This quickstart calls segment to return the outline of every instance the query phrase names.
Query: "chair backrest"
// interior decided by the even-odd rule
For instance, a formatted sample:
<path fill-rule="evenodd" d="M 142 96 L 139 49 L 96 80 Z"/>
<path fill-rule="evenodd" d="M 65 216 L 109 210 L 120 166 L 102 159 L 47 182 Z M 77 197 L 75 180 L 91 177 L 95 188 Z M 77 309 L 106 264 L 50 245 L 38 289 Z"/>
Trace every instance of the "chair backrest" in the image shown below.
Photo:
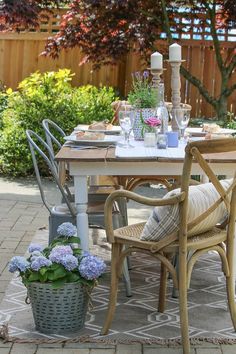
<path fill-rule="evenodd" d="M 46 137 L 46 141 L 54 157 L 55 153 L 54 146 L 56 145 L 57 148 L 60 149 L 62 145 L 57 138 L 56 139 L 55 133 L 60 135 L 62 137 L 66 136 L 65 132 L 59 127 L 56 123 L 49 119 L 45 119 L 42 121 L 42 125 L 44 129 Z M 54 134 L 52 132 L 53 130 Z"/>
<path fill-rule="evenodd" d="M 235 171 L 231 172 L 233 177 L 228 184 L 226 189 L 223 187 L 216 175 L 212 167 L 212 162 L 216 159 L 218 153 L 230 153 L 236 151 L 236 138 L 229 138 L 227 139 L 218 139 L 192 142 L 187 145 L 185 151 L 185 159 L 183 169 L 181 185 L 181 191 L 185 193 L 186 196 L 184 200 L 180 205 L 180 227 L 179 234 L 181 243 L 181 236 L 187 236 L 190 231 L 197 225 L 212 214 L 222 203 L 224 203 L 226 212 L 228 210 L 228 216 L 227 220 L 224 220 L 224 225 L 231 223 L 232 224 L 228 227 L 234 230 L 236 199 L 236 182 Z M 195 163 L 199 165 L 203 172 L 209 179 L 212 184 L 213 188 L 216 191 L 217 199 L 200 215 L 189 222 L 188 221 L 189 186 L 192 172 L 192 168 Z M 235 154 L 230 154 L 233 159 Z M 232 170 L 234 165 L 232 163 Z M 182 237 L 183 240 L 186 237 Z M 182 245 L 184 246 L 184 240 Z"/>
<path fill-rule="evenodd" d="M 66 204 L 72 216 L 76 215 L 75 209 L 70 202 L 69 198 L 65 190 L 61 184 L 58 175 L 57 165 L 53 162 L 53 158 L 51 150 L 48 144 L 37 134 L 31 130 L 26 130 L 26 134 L 30 149 L 34 168 L 38 185 L 43 203 L 49 211 L 51 213 L 53 206 L 47 199 L 46 194 L 43 187 L 42 178 L 39 168 L 38 163 L 38 156 L 41 156 L 46 163 L 49 171 L 53 178 L 61 194 L 62 198 Z"/>

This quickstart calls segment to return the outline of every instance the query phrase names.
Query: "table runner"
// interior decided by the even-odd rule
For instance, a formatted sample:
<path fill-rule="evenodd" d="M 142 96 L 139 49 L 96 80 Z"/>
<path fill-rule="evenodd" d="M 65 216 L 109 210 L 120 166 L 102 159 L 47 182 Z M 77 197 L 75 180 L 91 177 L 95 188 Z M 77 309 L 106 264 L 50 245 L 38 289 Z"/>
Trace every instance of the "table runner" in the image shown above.
<path fill-rule="evenodd" d="M 186 144 L 179 144 L 179 147 L 177 148 L 158 149 L 157 147 L 144 147 L 144 142 L 142 141 L 138 141 L 132 140 L 131 143 L 134 147 L 134 148 L 127 149 L 129 148 L 123 148 L 117 145 L 115 151 L 115 156 L 119 158 L 143 158 L 148 157 L 159 158 L 157 157 L 166 158 L 179 159 L 183 159 L 185 155 L 185 150 Z"/>

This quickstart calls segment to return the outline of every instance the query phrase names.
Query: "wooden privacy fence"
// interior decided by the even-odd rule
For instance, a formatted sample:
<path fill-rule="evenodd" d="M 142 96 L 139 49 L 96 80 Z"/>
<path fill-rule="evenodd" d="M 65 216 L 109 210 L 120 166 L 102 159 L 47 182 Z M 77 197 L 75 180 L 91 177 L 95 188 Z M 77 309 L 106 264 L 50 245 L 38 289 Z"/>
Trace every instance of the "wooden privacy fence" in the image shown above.
<path fill-rule="evenodd" d="M 57 70 L 60 68 L 69 68 L 75 74 L 72 83 L 77 86 L 87 84 L 112 86 L 118 89 L 123 96 L 127 95 L 131 85 L 131 73 L 147 68 L 142 62 L 140 56 L 136 53 L 131 53 L 126 56 L 121 63 L 115 66 L 105 66 L 97 71 L 93 71 L 91 64 L 78 65 L 84 56 L 78 47 L 61 53 L 59 59 L 54 60 L 40 55 L 43 51 L 47 37 L 57 32 L 59 24 L 60 14 L 56 13 L 46 22 L 42 22 L 38 31 L 33 31 L 17 33 L 0 33 L 0 79 L 6 87 L 10 87 L 16 89 L 20 81 L 37 70 L 41 72 Z M 178 38 L 178 43 L 182 45 L 182 57 L 186 60 L 183 65 L 195 76 L 200 80 L 212 95 L 217 96 L 219 93 L 221 79 L 211 41 L 207 39 L 210 37 L 206 30 L 199 33 L 194 31 L 187 35 L 187 39 Z M 181 80 L 181 90 L 182 102 L 188 103 L 192 105 L 191 117 L 212 117 L 215 115 L 212 108 L 199 93 L 197 89 L 182 77 Z M 225 58 L 235 48 L 236 35 L 232 33 L 231 37 L 226 33 L 222 33 L 222 48 Z M 166 100 L 171 101 L 171 91 L 170 84 L 171 70 L 169 65 L 165 62 L 164 80 L 165 86 Z M 228 98 L 228 110 L 236 114 L 236 91 Z M 229 85 L 236 81 L 236 70 L 231 78 Z M 163 47 L 163 43 L 167 46 L 164 41 L 158 41 L 156 45 L 158 51 L 159 46 Z"/>

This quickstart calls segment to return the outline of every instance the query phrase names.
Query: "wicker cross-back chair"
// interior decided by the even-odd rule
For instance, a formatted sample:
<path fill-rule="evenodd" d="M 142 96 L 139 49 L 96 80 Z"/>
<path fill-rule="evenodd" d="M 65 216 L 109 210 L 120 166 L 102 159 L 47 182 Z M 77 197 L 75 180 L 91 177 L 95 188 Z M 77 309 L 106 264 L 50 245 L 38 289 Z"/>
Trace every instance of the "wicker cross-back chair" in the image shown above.
<path fill-rule="evenodd" d="M 175 288 L 179 289 L 179 301 L 182 342 L 184 354 L 190 354 L 190 347 L 188 325 L 187 292 L 193 267 L 199 256 L 212 250 L 219 253 L 222 263 L 222 268 L 226 278 L 228 305 L 235 330 L 236 330 L 236 309 L 234 299 L 234 284 L 233 267 L 234 249 L 233 245 L 234 239 L 236 212 L 236 178 L 234 177 L 228 189 L 224 189 L 210 166 L 204 158 L 206 154 L 227 152 L 236 151 L 236 138 L 192 142 L 187 145 L 180 190 L 174 196 L 164 199 L 156 199 L 144 197 L 129 191 L 118 191 L 111 194 L 107 200 L 105 207 L 105 220 L 107 237 L 112 246 L 111 282 L 109 306 L 102 333 L 107 335 L 114 315 L 117 298 L 118 281 L 121 271 L 122 263 L 125 257 L 133 252 L 140 252 L 151 255 L 161 262 L 159 297 L 158 311 L 164 312 L 166 291 L 167 276 L 170 272 Z M 139 203 L 154 206 L 162 206 L 179 204 L 179 230 L 168 235 L 159 241 L 142 241 L 140 237 L 145 223 L 130 225 L 114 230 L 112 226 L 112 206 L 115 200 L 121 196 L 131 199 Z M 211 182 L 218 193 L 219 199 L 206 211 L 192 221 L 188 223 L 188 201 L 191 170 L 193 162 L 198 163 Z M 188 236 L 190 230 L 212 213 L 223 202 L 228 213 L 227 220 L 208 231 L 194 236 Z M 172 257 L 176 252 L 179 256 L 179 267 L 175 268 L 172 263 Z"/>

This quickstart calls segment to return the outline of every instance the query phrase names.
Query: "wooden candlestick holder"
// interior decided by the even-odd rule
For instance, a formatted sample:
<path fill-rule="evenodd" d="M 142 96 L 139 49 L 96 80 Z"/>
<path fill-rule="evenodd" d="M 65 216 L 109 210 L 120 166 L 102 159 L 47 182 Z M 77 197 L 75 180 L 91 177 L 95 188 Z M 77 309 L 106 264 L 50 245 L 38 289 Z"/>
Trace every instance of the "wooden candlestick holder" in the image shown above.
<path fill-rule="evenodd" d="M 151 69 L 153 68 L 149 69 L 151 71 L 152 77 L 152 87 L 154 88 L 158 88 L 159 86 L 160 81 L 161 83 L 161 76 L 164 70 L 165 69 Z"/>
<path fill-rule="evenodd" d="M 167 62 L 169 62 L 171 66 L 171 89 L 172 93 L 171 95 L 172 109 L 179 108 L 181 107 L 181 86 L 180 73 L 180 69 L 181 63 L 185 62 L 185 60 L 177 61 L 173 61 L 167 60 Z M 174 131 L 178 131 L 178 126 L 176 122 L 172 119 L 172 130 Z"/>

